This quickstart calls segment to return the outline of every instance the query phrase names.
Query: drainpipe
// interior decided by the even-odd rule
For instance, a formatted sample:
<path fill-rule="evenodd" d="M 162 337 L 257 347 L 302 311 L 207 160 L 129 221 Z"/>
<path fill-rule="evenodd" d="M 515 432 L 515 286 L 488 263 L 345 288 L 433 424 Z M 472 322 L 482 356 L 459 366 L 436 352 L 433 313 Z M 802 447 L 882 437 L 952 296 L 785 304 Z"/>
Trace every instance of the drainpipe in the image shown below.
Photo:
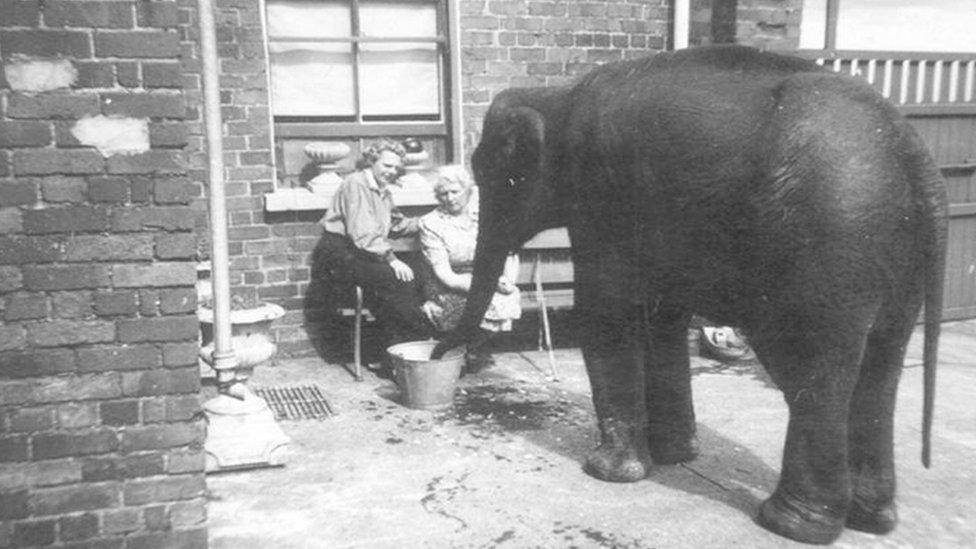
<path fill-rule="evenodd" d="M 216 371 L 219 394 L 202 405 L 207 422 L 207 430 L 204 445 L 207 472 L 283 465 L 289 440 L 275 422 L 274 416 L 263 399 L 253 394 L 237 376 L 239 362 L 233 350 L 230 311 L 229 259 L 226 208 L 225 203 L 222 128 L 219 94 L 219 73 L 213 0 L 198 0 L 198 9 L 205 124 L 209 165 L 209 201 L 212 248 L 213 319 L 214 347 L 211 364 Z"/>
<path fill-rule="evenodd" d="M 674 0 L 673 9 L 674 9 L 673 18 L 673 49 L 677 50 L 687 48 L 689 44 L 690 22 L 690 4 L 689 0 Z"/>
<path fill-rule="evenodd" d="M 219 71 L 215 31 L 215 24 L 213 0 L 198 0 L 198 14 L 199 20 L 205 126 L 209 167 L 209 214 L 212 248 L 211 252 L 214 320 L 213 336 L 214 346 L 212 365 L 217 374 L 217 381 L 222 393 L 226 391 L 234 380 L 237 362 L 231 342 L 229 261 L 227 219 L 225 201 L 222 126 L 219 92 Z"/>

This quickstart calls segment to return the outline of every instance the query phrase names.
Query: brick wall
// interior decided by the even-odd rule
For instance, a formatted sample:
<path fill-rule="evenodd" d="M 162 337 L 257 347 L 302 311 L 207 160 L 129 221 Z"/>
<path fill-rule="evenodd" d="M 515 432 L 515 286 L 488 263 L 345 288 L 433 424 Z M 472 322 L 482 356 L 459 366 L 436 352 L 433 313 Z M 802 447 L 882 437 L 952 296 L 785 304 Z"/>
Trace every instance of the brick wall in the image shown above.
<path fill-rule="evenodd" d="M 262 195 L 274 187 L 274 172 L 268 106 L 267 77 L 258 0 L 217 0 L 217 32 L 221 69 L 221 98 L 223 106 L 232 283 L 233 292 L 280 303 L 288 314 L 276 324 L 280 355 L 311 353 L 303 308 L 310 275 L 309 256 L 321 232 L 316 223 L 323 211 L 269 214 L 264 211 Z M 469 155 L 477 143 L 482 117 L 495 93 L 511 86 L 562 85 L 602 63 L 648 54 L 666 48 L 670 16 L 670 0 L 613 0 L 596 2 L 500 0 L 459 0 L 461 31 L 462 103 L 465 155 Z M 199 194 L 194 206 L 198 228 L 206 228 L 206 204 L 203 198 L 206 158 L 203 148 L 195 0 L 178 0 L 189 135 L 189 174 Z"/>
<path fill-rule="evenodd" d="M 197 252 L 191 200 L 196 194 L 186 172 L 183 84 L 177 3 L 170 1 L 6 0 L 0 4 L 0 51 L 4 76 L 0 85 L 0 546 L 205 547 L 203 425 L 199 419 L 195 280 Z"/>
<path fill-rule="evenodd" d="M 738 0 L 736 35 L 736 43 L 748 45 L 767 50 L 795 50 L 798 46 L 802 4 L 802 0 Z"/>

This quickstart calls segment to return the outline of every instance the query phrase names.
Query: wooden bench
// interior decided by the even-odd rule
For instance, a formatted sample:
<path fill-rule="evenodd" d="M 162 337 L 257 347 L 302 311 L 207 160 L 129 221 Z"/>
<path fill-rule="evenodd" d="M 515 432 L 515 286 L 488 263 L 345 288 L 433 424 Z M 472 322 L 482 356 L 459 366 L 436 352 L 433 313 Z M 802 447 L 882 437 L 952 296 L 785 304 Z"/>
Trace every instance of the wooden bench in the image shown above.
<path fill-rule="evenodd" d="M 569 253 L 570 243 L 565 227 L 542 231 L 527 242 L 519 252 L 520 268 L 516 283 L 520 289 L 523 310 L 538 310 L 540 315 L 539 332 L 539 350 L 547 350 L 552 378 L 557 378 L 556 364 L 551 339 L 551 330 L 548 315 L 549 309 L 564 309 L 573 307 L 573 270 Z M 363 304 L 363 289 L 357 285 L 354 290 L 355 294 L 354 308 L 350 309 L 341 309 L 342 314 L 354 316 L 353 344 L 355 376 L 356 380 L 362 380 L 362 334 L 363 322 L 369 313 Z M 419 243 L 415 237 L 394 239 L 393 247 L 396 252 L 419 252 Z"/>

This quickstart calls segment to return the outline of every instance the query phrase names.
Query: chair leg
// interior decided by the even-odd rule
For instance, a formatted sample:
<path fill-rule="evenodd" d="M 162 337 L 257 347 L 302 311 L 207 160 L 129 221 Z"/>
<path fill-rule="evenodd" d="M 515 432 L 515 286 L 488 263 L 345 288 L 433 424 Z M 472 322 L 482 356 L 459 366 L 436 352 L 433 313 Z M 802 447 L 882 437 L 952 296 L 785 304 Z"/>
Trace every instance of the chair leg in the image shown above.
<path fill-rule="evenodd" d="M 356 300 L 355 305 L 354 326 L 353 341 L 354 359 L 355 377 L 356 381 L 362 381 L 362 333 L 363 311 L 363 290 L 361 286 L 357 285 L 355 287 Z"/>
<path fill-rule="evenodd" d="M 558 375 L 556 367 L 556 362 L 552 345 L 549 319 L 541 279 L 541 254 L 537 254 L 535 261 L 534 275 L 535 281 L 535 288 L 539 305 L 543 331 L 544 342 L 548 355 L 550 366 L 550 373 L 553 381 L 558 381 Z"/>

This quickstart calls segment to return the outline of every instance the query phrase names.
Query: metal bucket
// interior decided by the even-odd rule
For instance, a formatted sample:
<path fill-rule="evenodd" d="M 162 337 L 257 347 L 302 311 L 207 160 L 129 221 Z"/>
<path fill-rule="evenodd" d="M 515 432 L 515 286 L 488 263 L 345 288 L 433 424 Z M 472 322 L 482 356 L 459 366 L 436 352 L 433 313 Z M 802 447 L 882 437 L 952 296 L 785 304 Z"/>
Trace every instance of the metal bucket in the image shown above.
<path fill-rule="evenodd" d="M 461 347 L 450 350 L 439 360 L 431 360 L 430 356 L 438 342 L 433 340 L 400 343 L 387 349 L 390 362 L 394 368 L 396 381 L 401 391 L 402 403 L 409 408 L 430 410 L 446 408 L 452 405 L 457 382 L 460 376 L 465 357 L 465 349 Z"/>

